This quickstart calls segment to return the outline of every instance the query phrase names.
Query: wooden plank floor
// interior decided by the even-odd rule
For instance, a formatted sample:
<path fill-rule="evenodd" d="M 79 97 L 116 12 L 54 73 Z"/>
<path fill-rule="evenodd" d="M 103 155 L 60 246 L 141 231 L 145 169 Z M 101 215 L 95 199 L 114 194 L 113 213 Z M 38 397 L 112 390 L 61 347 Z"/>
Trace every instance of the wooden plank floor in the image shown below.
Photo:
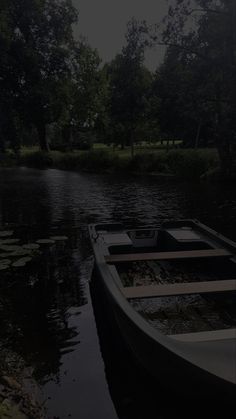
<path fill-rule="evenodd" d="M 203 293 L 212 293 L 223 292 L 236 291 L 236 279 L 231 280 L 227 280 L 211 281 L 188 283 L 184 283 L 161 285 L 142 286 L 130 287 L 125 287 L 121 289 L 123 293 L 127 299 L 132 299 L 147 298 L 167 296 L 172 296 Z"/>
<path fill-rule="evenodd" d="M 110 264 L 130 262 L 140 261 L 161 260 L 159 261 L 170 260 L 186 259 L 205 258 L 214 258 L 229 257 L 233 255 L 225 249 L 210 249 L 208 250 L 200 250 L 186 251 L 164 252 L 158 252 L 139 254 L 141 253 L 131 254 L 117 254 L 113 255 L 105 256 L 105 261 Z"/>

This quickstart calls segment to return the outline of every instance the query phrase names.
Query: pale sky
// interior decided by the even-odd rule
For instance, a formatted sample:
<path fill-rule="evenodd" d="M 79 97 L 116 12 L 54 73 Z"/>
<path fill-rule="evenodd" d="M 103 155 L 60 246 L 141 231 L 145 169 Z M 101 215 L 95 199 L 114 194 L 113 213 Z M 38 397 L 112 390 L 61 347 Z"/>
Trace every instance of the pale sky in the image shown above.
<path fill-rule="evenodd" d="M 167 0 L 72 0 L 79 11 L 79 23 L 76 29 L 76 36 L 81 34 L 87 38 L 88 42 L 93 48 L 97 48 L 101 57 L 105 61 L 110 61 L 121 49 L 125 42 L 124 36 L 126 31 L 126 24 L 133 16 L 138 20 L 145 20 L 150 24 L 160 22 L 167 11 Z M 150 69 L 154 70 L 162 60 L 164 52 L 163 46 L 156 48 L 156 51 L 147 53 L 146 63 Z"/>

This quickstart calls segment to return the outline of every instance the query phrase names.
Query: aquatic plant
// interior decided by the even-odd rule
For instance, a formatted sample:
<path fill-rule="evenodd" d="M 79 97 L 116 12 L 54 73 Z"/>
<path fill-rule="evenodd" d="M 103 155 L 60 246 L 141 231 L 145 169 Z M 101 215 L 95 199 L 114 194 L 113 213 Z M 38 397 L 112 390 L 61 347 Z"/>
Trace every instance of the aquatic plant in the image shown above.
<path fill-rule="evenodd" d="M 68 240 L 68 237 L 66 236 L 54 236 L 50 237 L 51 240 L 56 241 L 64 241 Z"/>
<path fill-rule="evenodd" d="M 8 237 L 12 236 L 14 232 L 12 231 L 0 231 L 0 237 Z"/>
<path fill-rule="evenodd" d="M 52 245 L 56 242 L 54 240 L 50 239 L 40 239 L 36 241 L 37 244 L 46 245 Z"/>
<path fill-rule="evenodd" d="M 8 238 L 14 236 L 14 231 L 0 230 L 0 271 L 7 271 L 11 268 L 22 268 L 34 260 L 34 258 L 42 254 L 42 250 L 40 250 L 40 247 L 49 248 L 57 242 L 65 242 L 69 238 L 66 236 L 53 236 L 49 238 L 45 238 L 39 239 L 34 243 L 24 243 L 20 244 L 21 240 L 18 238 Z"/>
<path fill-rule="evenodd" d="M 12 264 L 13 267 L 24 267 L 26 264 L 27 263 L 31 261 L 32 259 L 32 257 L 24 257 L 26 258 L 22 258 Z"/>

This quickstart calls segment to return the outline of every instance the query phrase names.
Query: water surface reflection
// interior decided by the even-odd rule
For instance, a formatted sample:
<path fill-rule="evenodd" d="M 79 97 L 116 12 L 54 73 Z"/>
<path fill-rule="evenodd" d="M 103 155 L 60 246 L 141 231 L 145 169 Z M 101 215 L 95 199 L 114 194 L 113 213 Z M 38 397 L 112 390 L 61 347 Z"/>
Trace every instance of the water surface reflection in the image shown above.
<path fill-rule="evenodd" d="M 42 387 L 49 418 L 110 418 L 143 419 L 152 416 L 161 419 L 184 414 L 183 403 L 177 409 L 174 402 L 171 406 L 159 401 L 164 400 L 162 388 L 151 382 L 146 392 L 146 378 L 133 364 L 124 347 L 116 352 L 113 347 L 120 348 L 116 337 L 109 339 L 106 334 L 105 320 L 100 325 L 96 301 L 92 304 L 88 285 L 93 266 L 93 259 L 87 233 L 87 224 L 91 222 L 113 222 L 122 221 L 126 227 L 159 225 L 165 220 L 175 218 L 196 218 L 232 238 L 236 240 L 236 191 L 228 185 L 189 185 L 151 178 L 141 179 L 135 178 L 128 180 L 123 178 L 89 175 L 53 170 L 6 169 L 0 171 L 0 224 L 13 226 L 19 236 L 28 241 L 41 237 L 48 237 L 53 234 L 65 234 L 70 238 L 63 252 L 56 258 L 49 257 L 30 269 L 1 280 L 0 309 L 0 338 L 5 346 L 19 352 L 34 371 L 35 376 Z M 125 363 L 116 362 L 121 349 Z M 96 322 L 94 317 L 93 305 L 96 313 Z"/>

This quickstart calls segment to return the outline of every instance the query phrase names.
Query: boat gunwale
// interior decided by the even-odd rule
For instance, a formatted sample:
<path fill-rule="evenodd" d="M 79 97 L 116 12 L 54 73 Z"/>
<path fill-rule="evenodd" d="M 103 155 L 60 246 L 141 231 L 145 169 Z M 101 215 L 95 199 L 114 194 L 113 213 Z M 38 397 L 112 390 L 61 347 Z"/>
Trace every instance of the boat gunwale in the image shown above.
<path fill-rule="evenodd" d="M 103 282 L 107 291 L 113 299 L 113 303 L 117 304 L 124 313 L 127 318 L 144 334 L 150 339 L 163 346 L 167 350 L 187 363 L 201 369 L 205 374 L 214 375 L 219 380 L 223 382 L 227 382 L 231 385 L 235 385 L 235 383 L 215 374 L 202 366 L 200 361 L 193 356 L 196 349 L 196 342 L 192 341 L 182 341 L 174 338 L 169 335 L 164 335 L 152 326 L 143 318 L 139 315 L 131 305 L 129 301 L 122 292 L 121 282 L 119 278 L 120 284 L 114 277 L 111 270 L 116 267 L 113 265 L 108 265 L 105 260 L 105 255 L 101 250 L 101 246 L 97 241 L 98 236 L 96 229 L 97 224 L 89 224 L 89 231 L 94 251 L 96 264 Z M 206 227 L 210 236 L 212 236 L 218 240 L 225 240 L 230 248 L 236 250 L 236 243 L 235 243 L 221 235 Z M 204 231 L 204 225 L 198 222 L 190 220 L 181 220 L 182 225 L 186 225 L 186 222 L 199 226 Z M 106 223 L 98 225 L 106 227 Z M 142 230 L 155 230 L 150 228 Z M 163 227 L 167 226 L 163 223 Z M 117 277 L 119 276 L 116 270 Z"/>

